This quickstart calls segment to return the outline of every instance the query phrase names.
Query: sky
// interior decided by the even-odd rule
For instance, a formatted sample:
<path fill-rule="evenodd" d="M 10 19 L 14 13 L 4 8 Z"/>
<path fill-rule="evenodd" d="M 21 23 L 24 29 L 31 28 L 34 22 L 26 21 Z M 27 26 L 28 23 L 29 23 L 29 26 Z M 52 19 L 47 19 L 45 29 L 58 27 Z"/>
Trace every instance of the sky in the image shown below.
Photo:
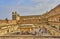
<path fill-rule="evenodd" d="M 12 12 L 16 11 L 18 13 L 22 16 L 25 15 L 23 16 L 28 15 L 41 15 L 49 11 L 55 7 L 59 4 L 60 4 L 60 0 L 0 0 L 0 19 L 6 19 L 4 18 L 12 19 Z"/>

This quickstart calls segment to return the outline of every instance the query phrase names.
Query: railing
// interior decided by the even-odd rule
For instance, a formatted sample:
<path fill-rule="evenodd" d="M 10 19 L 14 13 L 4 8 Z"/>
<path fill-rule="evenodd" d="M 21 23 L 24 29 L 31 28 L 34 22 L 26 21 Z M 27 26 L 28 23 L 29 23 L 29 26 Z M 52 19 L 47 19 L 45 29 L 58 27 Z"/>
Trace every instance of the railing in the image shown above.
<path fill-rule="evenodd" d="M 60 39 L 60 36 L 0 36 L 0 39 Z"/>
<path fill-rule="evenodd" d="M 0 35 L 3 35 L 8 34 L 12 32 L 17 31 L 18 27 L 20 27 L 20 24 L 13 24 L 11 25 L 6 25 L 0 26 L 1 30 L 0 28 Z M 41 24 L 43 25 L 39 24 L 42 26 L 43 26 L 53 34 L 51 36 L 60 36 L 60 31 L 57 30 L 53 28 L 49 25 L 44 24 L 46 25 Z M 5 28 L 2 27 L 7 27 Z M 35 26 L 37 26 L 36 24 Z M 2 28 L 3 28 L 3 29 L 2 30 Z M 2 34 L 2 32 L 3 32 L 3 33 Z M 55 35 L 54 34 L 55 32 Z"/>
<path fill-rule="evenodd" d="M 47 25 L 43 26 L 48 29 L 46 30 L 49 30 L 52 34 L 54 36 L 60 36 L 60 31 L 56 29 L 51 27 L 52 26 Z"/>

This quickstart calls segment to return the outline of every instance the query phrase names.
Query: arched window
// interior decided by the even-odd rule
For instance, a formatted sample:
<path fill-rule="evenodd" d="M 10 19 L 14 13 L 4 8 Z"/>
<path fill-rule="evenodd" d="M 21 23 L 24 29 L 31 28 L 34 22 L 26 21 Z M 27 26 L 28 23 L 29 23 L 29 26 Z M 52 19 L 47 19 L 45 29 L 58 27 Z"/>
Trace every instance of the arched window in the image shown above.
<path fill-rule="evenodd" d="M 60 27 L 59 25 L 59 29 L 60 31 Z"/>
<path fill-rule="evenodd" d="M 55 26 L 50 26 L 53 28 L 57 29 L 57 27 Z"/>
<path fill-rule="evenodd" d="M 59 18 L 59 23 L 60 21 L 60 16 Z"/>

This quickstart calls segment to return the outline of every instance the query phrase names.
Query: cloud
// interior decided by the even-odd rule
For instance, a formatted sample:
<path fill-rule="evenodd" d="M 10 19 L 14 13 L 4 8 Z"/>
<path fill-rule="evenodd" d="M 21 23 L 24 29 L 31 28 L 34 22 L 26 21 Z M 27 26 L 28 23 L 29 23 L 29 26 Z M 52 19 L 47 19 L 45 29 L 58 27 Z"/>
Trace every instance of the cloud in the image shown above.
<path fill-rule="evenodd" d="M 14 0 L 17 1 L 16 4 L 14 6 L 7 6 L 11 8 L 11 11 L 18 11 L 21 15 L 43 14 L 45 12 L 49 11 L 50 9 L 52 9 L 53 7 L 56 6 L 57 4 L 54 3 L 59 2 L 57 0 L 53 0 L 53 1 L 52 0 L 29 0 L 30 1 L 30 3 L 27 3 L 30 4 L 30 3 L 33 3 L 33 4 L 31 4 L 31 6 L 28 5 L 24 5 L 25 3 L 27 4 L 26 2 L 27 0 L 24 1 L 24 0 Z M 53 1 L 54 1 L 54 2 Z"/>
<path fill-rule="evenodd" d="M 18 6 L 17 5 L 17 10 L 20 14 L 25 15 L 29 15 L 36 14 L 34 15 L 39 14 L 43 14 L 43 13 L 48 11 L 55 7 L 55 6 L 59 4 L 57 2 L 59 1 L 55 0 L 54 1 L 54 2 L 51 0 L 52 1 L 48 0 L 29 0 L 34 3 L 35 3 L 35 5 L 27 6 L 29 5 L 25 6 L 20 6 L 22 5 Z"/>
<path fill-rule="evenodd" d="M 5 5 L 7 6 L 3 5 L 1 6 L 0 4 L 0 7 L 6 9 L 6 13 L 8 14 L 9 12 L 11 14 L 12 11 L 16 11 L 21 15 L 36 15 L 43 14 L 48 11 L 55 7 L 56 5 L 60 4 L 60 0 L 13 0 L 12 4 L 13 2 L 13 5 Z M 5 12 L 5 11 L 4 10 L 4 12 Z M 2 13 L 3 13 L 3 12 L 2 11 Z"/>

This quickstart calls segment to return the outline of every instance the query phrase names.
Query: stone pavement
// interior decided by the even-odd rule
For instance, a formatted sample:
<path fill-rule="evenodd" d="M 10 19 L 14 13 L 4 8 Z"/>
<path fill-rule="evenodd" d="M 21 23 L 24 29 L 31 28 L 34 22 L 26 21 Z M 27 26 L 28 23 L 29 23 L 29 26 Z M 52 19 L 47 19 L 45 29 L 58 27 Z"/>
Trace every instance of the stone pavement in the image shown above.
<path fill-rule="evenodd" d="M 60 39 L 60 36 L 31 36 L 25 35 L 27 36 L 21 35 L 23 36 L 0 36 L 0 39 Z"/>

